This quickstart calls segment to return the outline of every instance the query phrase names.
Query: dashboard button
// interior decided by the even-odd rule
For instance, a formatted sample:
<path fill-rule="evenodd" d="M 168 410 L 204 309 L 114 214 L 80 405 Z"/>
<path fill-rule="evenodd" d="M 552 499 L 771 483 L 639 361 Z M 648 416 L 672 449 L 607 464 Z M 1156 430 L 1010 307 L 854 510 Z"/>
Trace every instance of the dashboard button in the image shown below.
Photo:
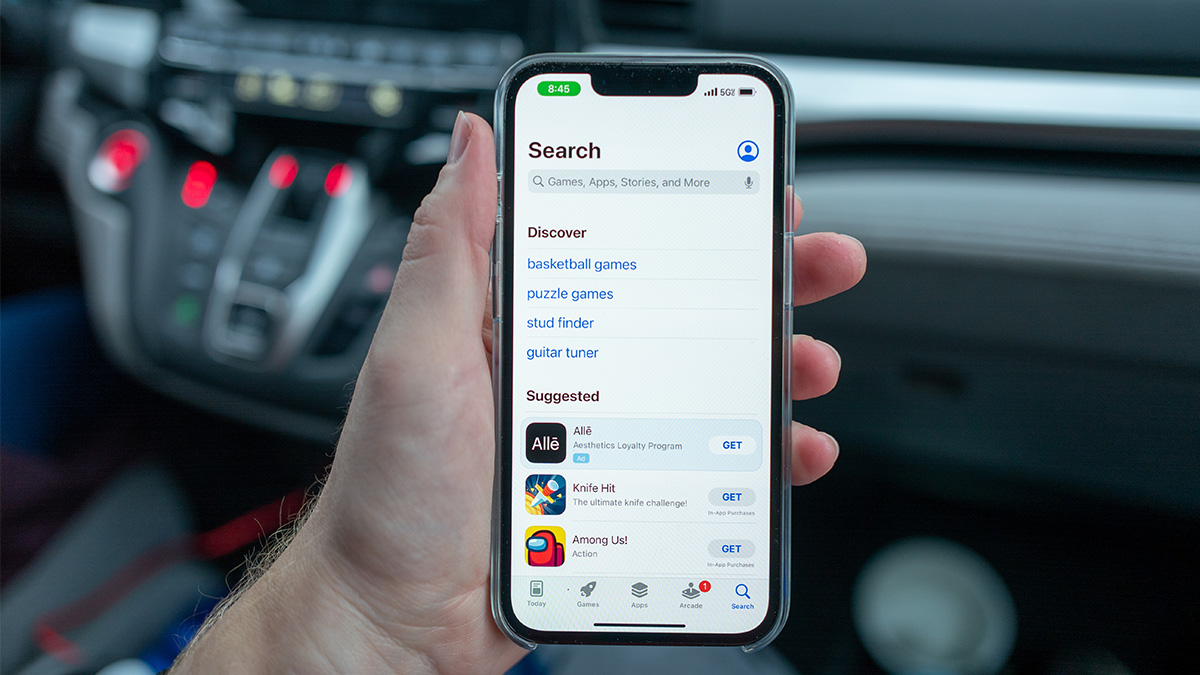
<path fill-rule="evenodd" d="M 189 262 L 182 265 L 179 269 L 179 282 L 182 287 L 189 290 L 198 291 L 206 290 L 212 282 L 213 278 L 213 272 L 203 264 L 196 262 Z"/>
<path fill-rule="evenodd" d="M 382 41 L 375 39 L 364 39 L 355 42 L 352 48 L 353 55 L 357 58 L 366 61 L 381 61 L 387 56 L 387 49 Z"/>
<path fill-rule="evenodd" d="M 219 250 L 222 243 L 220 235 L 214 227 L 202 224 L 192 226 L 187 238 L 189 253 L 194 257 L 203 259 L 215 255 Z"/>
<path fill-rule="evenodd" d="M 189 327 L 196 323 L 202 312 L 201 304 L 199 299 L 196 295 L 189 293 L 182 293 L 175 298 L 172 307 L 172 316 L 176 324 L 181 327 Z"/>

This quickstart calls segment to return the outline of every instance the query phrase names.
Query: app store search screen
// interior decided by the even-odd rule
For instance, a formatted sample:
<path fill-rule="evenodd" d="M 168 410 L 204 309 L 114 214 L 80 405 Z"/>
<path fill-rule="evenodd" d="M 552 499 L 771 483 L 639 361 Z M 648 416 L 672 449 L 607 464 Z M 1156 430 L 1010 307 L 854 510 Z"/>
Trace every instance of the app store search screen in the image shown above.
<path fill-rule="evenodd" d="M 511 563 L 511 603 L 517 619 L 533 629 L 552 631 L 671 631 L 739 633 L 756 628 L 766 617 L 770 564 L 773 284 L 774 107 L 764 83 L 746 74 L 701 74 L 695 92 L 687 96 L 600 96 L 587 76 L 556 73 L 525 80 L 515 99 L 512 260 L 512 388 Z M 718 89 L 751 95 L 717 96 Z"/>

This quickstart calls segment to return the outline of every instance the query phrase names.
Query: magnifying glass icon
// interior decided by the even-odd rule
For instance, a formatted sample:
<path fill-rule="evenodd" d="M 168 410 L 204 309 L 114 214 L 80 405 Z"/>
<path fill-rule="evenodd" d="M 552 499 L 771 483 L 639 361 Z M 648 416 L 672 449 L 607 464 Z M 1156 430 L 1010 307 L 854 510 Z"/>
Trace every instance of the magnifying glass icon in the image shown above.
<path fill-rule="evenodd" d="M 748 586 L 745 584 L 738 584 L 735 588 L 735 594 L 739 596 L 744 597 L 747 599 L 751 599 L 748 593 Z"/>
<path fill-rule="evenodd" d="M 535 175 L 532 180 L 533 184 L 541 187 L 545 187 L 542 177 L 539 175 Z"/>

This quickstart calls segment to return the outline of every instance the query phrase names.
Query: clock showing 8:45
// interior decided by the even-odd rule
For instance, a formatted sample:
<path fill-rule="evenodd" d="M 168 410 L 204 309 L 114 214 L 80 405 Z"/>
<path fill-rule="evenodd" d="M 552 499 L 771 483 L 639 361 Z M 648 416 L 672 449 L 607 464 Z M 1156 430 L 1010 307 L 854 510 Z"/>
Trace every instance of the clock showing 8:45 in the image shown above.
<path fill-rule="evenodd" d="M 542 81 L 537 86 L 538 93 L 543 96 L 575 96 L 580 93 L 581 87 L 578 82 L 568 81 Z"/>

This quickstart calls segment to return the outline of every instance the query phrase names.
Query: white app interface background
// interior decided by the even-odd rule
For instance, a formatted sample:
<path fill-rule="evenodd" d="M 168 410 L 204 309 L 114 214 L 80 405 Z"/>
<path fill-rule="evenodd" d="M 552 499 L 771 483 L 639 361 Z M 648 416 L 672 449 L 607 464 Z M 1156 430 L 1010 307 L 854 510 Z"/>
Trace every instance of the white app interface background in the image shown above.
<path fill-rule="evenodd" d="M 623 631 L 740 633 L 755 629 L 766 617 L 769 587 L 772 376 L 773 101 L 764 83 L 748 75 L 701 75 L 695 93 L 685 97 L 607 97 L 594 94 L 588 76 L 558 74 L 534 77 L 522 84 L 515 101 L 514 168 L 513 301 L 511 602 L 517 619 L 533 629 L 552 631 Z M 543 95 L 539 83 L 579 83 L 577 95 Z"/>

